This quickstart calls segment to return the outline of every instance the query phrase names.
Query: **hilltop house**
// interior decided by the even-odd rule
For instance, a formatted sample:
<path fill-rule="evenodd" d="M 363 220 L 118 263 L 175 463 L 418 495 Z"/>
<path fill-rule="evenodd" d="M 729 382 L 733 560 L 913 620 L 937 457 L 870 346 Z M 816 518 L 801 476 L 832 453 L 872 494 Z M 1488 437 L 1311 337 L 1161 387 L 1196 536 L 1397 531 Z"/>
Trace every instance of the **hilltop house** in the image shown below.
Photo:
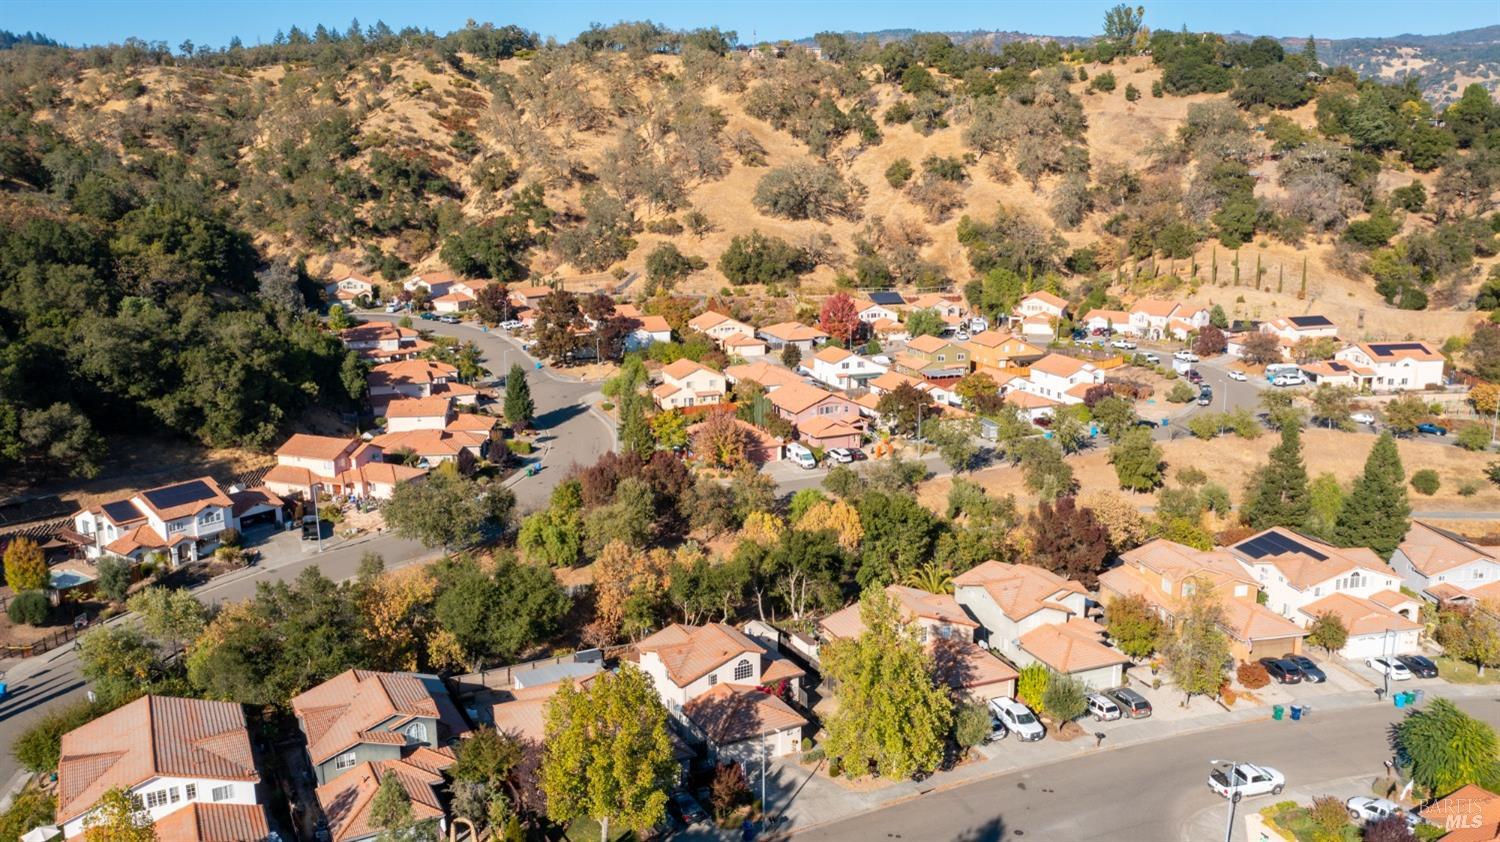
<path fill-rule="evenodd" d="M 1300 342 L 1325 338 L 1337 339 L 1337 326 L 1325 316 L 1315 314 L 1280 317 L 1261 323 L 1259 330 L 1277 337 L 1287 347 L 1293 347 Z"/>
<path fill-rule="evenodd" d="M 1081 584 L 1030 564 L 1006 564 L 990 560 L 954 578 L 955 600 L 982 624 L 989 646 L 1022 667 L 1039 662 L 1055 672 L 1074 675 L 1091 688 L 1100 689 L 1120 686 L 1127 657 L 1103 643 L 1101 626 L 1086 617 L 1087 592 Z"/>
<path fill-rule="evenodd" d="M 934 594 L 915 588 L 899 585 L 889 585 L 884 590 L 895 605 L 903 622 L 910 625 L 918 640 L 927 646 L 933 656 L 935 679 L 968 696 L 981 700 L 1013 695 L 1018 674 L 1014 668 L 975 642 L 975 635 L 979 626 L 949 594 Z M 856 638 L 865 631 L 860 603 L 855 603 L 828 616 L 818 623 L 819 636 L 825 643 Z"/>
<path fill-rule="evenodd" d="M 885 320 L 891 322 L 898 321 L 905 302 L 898 293 L 881 294 L 877 293 L 878 299 L 874 296 L 867 299 L 856 299 L 855 303 L 858 320 L 867 325 L 873 325 L 876 321 Z"/>
<path fill-rule="evenodd" d="M 1433 602 L 1471 602 L 1499 596 L 1490 586 L 1500 582 L 1500 556 L 1495 549 L 1478 545 L 1454 533 L 1414 520 L 1408 532 L 1391 557 L 1390 566 L 1401 578 L 1406 587 Z"/>
<path fill-rule="evenodd" d="M 1137 300 L 1131 307 L 1129 314 L 1130 333 L 1149 339 L 1160 339 L 1169 338 L 1186 339 L 1190 333 L 1208 325 L 1210 313 L 1206 308 L 1193 308 L 1180 302 L 1157 299 L 1145 298 Z"/>
<path fill-rule="evenodd" d="M 414 358 L 423 351 L 431 347 L 431 343 L 421 338 L 417 330 L 382 322 L 373 322 L 341 330 L 338 335 L 346 347 L 357 352 L 362 357 L 378 364 Z"/>
<path fill-rule="evenodd" d="M 967 317 L 967 309 L 964 304 L 961 296 L 947 293 L 928 293 L 908 302 L 908 312 L 919 310 L 934 310 L 951 328 L 956 326 Z"/>
<path fill-rule="evenodd" d="M 964 345 L 931 335 L 923 335 L 911 339 L 906 346 L 906 352 L 894 357 L 894 368 L 898 371 L 914 377 L 938 379 L 952 377 L 961 377 L 970 370 L 969 351 Z"/>
<path fill-rule="evenodd" d="M 857 389 L 886 371 L 887 367 L 838 347 L 828 346 L 821 349 L 810 358 L 803 361 L 802 368 L 808 370 L 812 377 L 831 388 L 843 390 Z"/>
<path fill-rule="evenodd" d="M 66 840 L 80 839 L 95 805 L 107 791 L 117 788 L 129 793 L 154 826 L 161 842 L 262 842 L 270 837 L 259 785 L 261 779 L 241 706 L 237 703 L 145 695 L 63 735 L 57 771 L 56 822 Z"/>
<path fill-rule="evenodd" d="M 341 304 L 351 309 L 358 298 L 363 297 L 373 301 L 376 297 L 376 290 L 377 286 L 371 278 L 357 273 L 345 273 L 340 277 L 326 284 L 324 288 L 326 294 L 330 300 Z"/>
<path fill-rule="evenodd" d="M 1028 294 L 1021 299 L 1010 315 L 1009 319 L 1011 329 L 1019 332 L 1024 336 L 1044 341 L 1049 340 L 1056 335 L 1058 324 L 1066 318 L 1067 310 L 1067 301 L 1059 296 L 1043 290 L 1039 290 Z"/>
<path fill-rule="evenodd" d="M 1440 385 L 1443 381 L 1445 358 L 1425 342 L 1417 341 L 1399 342 L 1374 342 L 1349 345 L 1335 353 L 1334 360 L 1348 364 L 1358 375 L 1358 385 L 1379 392 L 1415 390 Z"/>
<path fill-rule="evenodd" d="M 93 559 L 108 554 L 139 561 L 152 552 L 161 552 L 175 566 L 205 557 L 217 548 L 222 532 L 240 527 L 234 515 L 234 500 L 210 477 L 204 477 L 144 490 L 124 499 L 92 507 L 74 515 L 74 529 L 92 541 L 84 547 L 86 558 Z"/>
<path fill-rule="evenodd" d="M 278 463 L 264 477 L 264 484 L 278 495 L 311 500 L 315 491 L 332 495 L 379 499 L 389 499 L 398 483 L 419 480 L 425 476 L 426 470 L 383 461 L 383 449 L 373 442 L 363 442 L 359 439 L 294 434 L 276 452 Z M 413 399 L 420 402 L 438 400 L 430 399 Z"/>
<path fill-rule="evenodd" d="M 780 351 L 787 345 L 795 345 L 804 356 L 810 354 L 814 346 L 827 340 L 829 335 L 820 329 L 795 322 L 782 322 L 762 328 L 755 334 L 765 340 L 769 349 Z"/>
<path fill-rule="evenodd" d="M 755 337 L 755 329 L 750 325 L 718 312 L 706 311 L 690 319 L 688 325 L 691 329 L 705 334 L 722 346 L 725 340 L 735 336 L 746 337 Z"/>
<path fill-rule="evenodd" d="M 660 370 L 662 383 L 653 389 L 651 394 L 656 405 L 662 409 L 669 409 L 717 404 L 722 402 L 727 390 L 725 374 L 683 357 Z"/>

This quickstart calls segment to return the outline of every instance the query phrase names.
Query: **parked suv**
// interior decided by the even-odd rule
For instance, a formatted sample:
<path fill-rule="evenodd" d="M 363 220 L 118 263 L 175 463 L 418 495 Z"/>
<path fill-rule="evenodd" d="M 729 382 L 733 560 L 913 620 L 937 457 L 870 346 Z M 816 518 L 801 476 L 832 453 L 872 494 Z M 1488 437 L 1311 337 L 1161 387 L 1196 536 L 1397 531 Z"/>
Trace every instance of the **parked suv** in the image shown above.
<path fill-rule="evenodd" d="M 1095 721 L 1112 721 L 1122 718 L 1123 712 L 1115 701 L 1100 693 L 1092 693 L 1087 696 L 1087 708 L 1089 715 L 1092 715 Z"/>
<path fill-rule="evenodd" d="M 1294 663 L 1288 660 L 1266 657 L 1259 660 L 1260 664 L 1265 668 L 1272 679 L 1282 684 L 1291 684 L 1300 683 L 1303 678 L 1300 668 Z"/>
<path fill-rule="evenodd" d="M 1396 658 L 1415 676 L 1419 678 L 1434 678 L 1438 676 L 1438 672 L 1436 664 L 1424 656 L 1418 655 L 1403 655 Z"/>
<path fill-rule="evenodd" d="M 1295 664 L 1301 672 L 1304 681 L 1315 683 L 1322 683 L 1326 681 L 1327 677 L 1323 670 L 1317 666 L 1316 662 L 1303 655 L 1285 654 L 1281 660 Z"/>
<path fill-rule="evenodd" d="M 1134 690 L 1122 687 L 1109 691 L 1105 694 L 1118 703 L 1124 715 L 1130 718 L 1149 718 L 1152 713 L 1152 708 L 1148 700 Z"/>
<path fill-rule="evenodd" d="M 1045 729 L 1029 708 L 1014 699 L 1007 697 L 999 697 L 990 700 L 988 704 L 991 711 L 1009 731 L 1015 733 L 1022 742 L 1042 740 L 1045 735 Z"/>

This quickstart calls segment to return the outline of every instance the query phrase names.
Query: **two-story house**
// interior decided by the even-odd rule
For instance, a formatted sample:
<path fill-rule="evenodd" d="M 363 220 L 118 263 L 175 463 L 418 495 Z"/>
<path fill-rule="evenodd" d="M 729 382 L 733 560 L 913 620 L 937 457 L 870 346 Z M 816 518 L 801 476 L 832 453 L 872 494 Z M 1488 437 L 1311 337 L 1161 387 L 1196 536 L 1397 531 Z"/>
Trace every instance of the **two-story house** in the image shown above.
<path fill-rule="evenodd" d="M 894 369 L 913 377 L 939 379 L 964 376 L 970 369 L 969 351 L 964 345 L 935 336 L 925 335 L 913 338 L 907 343 L 905 352 L 893 357 Z"/>
<path fill-rule="evenodd" d="M 1058 673 L 1073 674 L 1091 688 L 1100 689 L 1120 686 L 1127 657 L 1103 643 L 1101 626 L 1086 617 L 1087 592 L 1083 585 L 1036 566 L 1024 564 L 1007 564 L 990 560 L 954 578 L 954 600 L 981 623 L 989 646 L 1022 667 L 1039 662 Z"/>
<path fill-rule="evenodd" d="M 173 566 L 203 558 L 216 549 L 224 530 L 240 528 L 234 516 L 234 501 L 211 476 L 140 491 L 128 498 L 92 507 L 75 514 L 73 529 L 92 540 L 85 548 L 85 555 L 92 560 L 107 554 L 138 561 L 153 553 L 162 553 Z"/>
<path fill-rule="evenodd" d="M 338 476 L 363 464 L 381 460 L 381 451 L 356 437 L 335 437 L 297 433 L 289 437 L 276 451 L 277 464 L 264 476 L 263 483 L 280 496 L 311 499 L 316 491 L 339 495 Z"/>
<path fill-rule="evenodd" d="M 1136 335 L 1136 330 L 1132 322 L 1130 313 L 1122 310 L 1095 308 L 1084 314 L 1077 322 L 1077 326 L 1092 332 L 1097 331 L 1131 335 Z"/>
<path fill-rule="evenodd" d="M 1205 308 L 1197 308 L 1175 301 L 1147 298 L 1136 300 L 1129 312 L 1130 333 L 1150 339 L 1160 339 L 1169 338 L 1186 339 L 1188 334 L 1209 324 L 1210 312 Z"/>
<path fill-rule="evenodd" d="M 725 376 L 730 383 L 752 382 L 758 384 L 769 393 L 787 385 L 806 385 L 803 377 L 788 369 L 762 360 L 729 366 L 725 370 Z"/>
<path fill-rule="evenodd" d="M 871 325 L 882 320 L 893 322 L 899 321 L 901 311 L 904 307 L 904 299 L 897 293 L 875 293 L 869 298 L 855 300 L 857 318 L 866 325 Z"/>
<path fill-rule="evenodd" d="M 1010 328 L 1024 336 L 1046 341 L 1056 335 L 1057 326 L 1067 315 L 1067 300 L 1043 289 L 1026 294 L 1018 303 L 1009 316 Z"/>
<path fill-rule="evenodd" d="M 752 326 L 729 316 L 715 311 L 705 311 L 689 320 L 688 325 L 691 329 L 705 334 L 722 346 L 724 342 L 732 337 L 754 337 L 756 332 Z"/>
<path fill-rule="evenodd" d="M 727 390 L 727 382 L 724 374 L 687 358 L 681 358 L 660 370 L 661 383 L 652 390 L 652 397 L 658 408 L 669 409 L 717 404 L 722 402 Z"/>
<path fill-rule="evenodd" d="M 474 388 L 459 382 L 457 368 L 449 364 L 427 359 L 411 359 L 376 365 L 367 376 L 369 394 L 377 415 L 383 414 L 384 408 L 391 400 L 402 398 L 418 398 L 439 395 L 449 397 L 460 403 L 472 404 L 477 401 L 477 392 Z"/>
<path fill-rule="evenodd" d="M 520 309 L 537 309 L 545 298 L 555 291 L 549 286 L 532 284 L 526 285 L 513 286 L 508 289 L 509 299 L 512 305 Z"/>
<path fill-rule="evenodd" d="M 810 358 L 803 361 L 802 366 L 815 379 L 831 388 L 842 390 L 860 389 L 867 383 L 885 372 L 887 367 L 864 357 L 838 347 L 829 346 L 821 349 Z"/>
<path fill-rule="evenodd" d="M 857 427 L 862 424 L 858 405 L 846 398 L 801 382 L 783 386 L 768 394 L 767 399 L 776 413 L 781 417 L 789 421 L 800 431 L 804 424 L 820 419 L 839 421 Z"/>
<path fill-rule="evenodd" d="M 1500 581 L 1500 553 L 1493 548 L 1478 545 L 1454 533 L 1414 519 L 1406 536 L 1393 553 L 1390 562 L 1391 567 L 1409 589 L 1434 602 L 1459 602 L 1474 601 L 1473 592 Z"/>
<path fill-rule="evenodd" d="M 1310 341 L 1324 338 L 1337 339 L 1337 326 L 1325 316 L 1314 314 L 1279 317 L 1259 324 L 1259 331 L 1275 336 L 1287 347 L 1294 347 L 1300 342 Z"/>
<path fill-rule="evenodd" d="M 383 322 L 372 322 L 345 329 L 339 332 L 340 339 L 346 347 L 357 352 L 362 357 L 378 364 L 414 358 L 423 351 L 431 347 L 431 343 L 420 338 L 420 334 L 417 330 Z"/>
<path fill-rule="evenodd" d="M 1019 389 L 1049 400 L 1068 405 L 1082 403 L 1089 389 L 1104 382 L 1104 372 L 1090 362 L 1061 354 L 1051 353 L 1029 365 L 1027 379 L 1013 383 Z"/>
<path fill-rule="evenodd" d="M 693 734 L 707 742 L 712 753 L 721 758 L 744 762 L 764 756 L 779 757 L 800 751 L 803 728 L 810 722 L 777 694 L 767 693 L 763 688 L 780 688 L 790 700 L 802 705 L 804 671 L 733 627 L 716 622 L 700 626 L 673 624 L 643 639 L 636 647 L 639 668 L 650 677 L 669 712 Z"/>
<path fill-rule="evenodd" d="M 66 840 L 82 838 L 88 819 L 102 796 L 113 788 L 127 792 L 154 825 L 157 838 L 167 842 L 260 842 L 270 837 L 259 786 L 261 779 L 241 704 L 147 694 L 63 735 L 57 771 L 56 822 Z"/>
<path fill-rule="evenodd" d="M 820 329 L 795 322 L 782 322 L 761 328 L 755 334 L 766 341 L 769 349 L 779 351 L 788 345 L 795 345 L 804 356 L 809 355 L 814 347 L 829 339 L 828 334 Z"/>
<path fill-rule="evenodd" d="M 1176 623 L 1185 599 L 1202 587 L 1211 586 L 1223 613 L 1220 627 L 1229 637 L 1231 655 L 1241 661 L 1253 661 L 1261 657 L 1300 652 L 1307 630 L 1257 602 L 1258 584 L 1233 555 L 1222 550 L 1202 551 L 1164 539 L 1156 539 L 1121 555 L 1122 564 L 1099 575 L 1098 591 L 1108 613 L 1109 601 L 1138 594 L 1167 622 Z"/>
<path fill-rule="evenodd" d="M 976 369 L 985 368 L 1025 375 L 1028 366 L 1046 355 L 1046 351 L 1006 331 L 990 330 L 976 334 L 962 344 L 969 355 L 969 359 Z"/>
<path fill-rule="evenodd" d="M 1013 697 L 1018 673 L 1013 667 L 976 643 L 975 638 L 980 624 L 967 614 L 951 594 L 936 594 L 903 585 L 889 585 L 884 590 L 896 607 L 903 622 L 908 624 L 918 641 L 926 645 L 933 658 L 934 679 L 958 692 L 982 701 L 1000 697 Z M 855 639 L 865 632 L 860 603 L 854 603 L 824 618 L 818 625 L 819 636 L 824 645 L 833 641 Z"/>
<path fill-rule="evenodd" d="M 370 278 L 359 273 L 345 273 L 325 285 L 324 289 L 329 299 L 351 307 L 358 298 L 363 297 L 373 301 L 376 297 L 376 283 Z"/>
<path fill-rule="evenodd" d="M 931 310 L 937 313 L 942 320 L 952 328 L 956 327 L 967 318 L 968 312 L 962 296 L 949 293 L 929 293 L 920 296 L 908 302 L 908 312 L 920 310 Z"/>
<path fill-rule="evenodd" d="M 1335 353 L 1334 359 L 1348 364 L 1356 368 L 1370 370 L 1368 381 L 1360 383 L 1380 393 L 1421 389 L 1443 383 L 1445 357 L 1431 346 L 1421 341 L 1400 341 L 1396 342 L 1374 342 L 1349 345 Z"/>

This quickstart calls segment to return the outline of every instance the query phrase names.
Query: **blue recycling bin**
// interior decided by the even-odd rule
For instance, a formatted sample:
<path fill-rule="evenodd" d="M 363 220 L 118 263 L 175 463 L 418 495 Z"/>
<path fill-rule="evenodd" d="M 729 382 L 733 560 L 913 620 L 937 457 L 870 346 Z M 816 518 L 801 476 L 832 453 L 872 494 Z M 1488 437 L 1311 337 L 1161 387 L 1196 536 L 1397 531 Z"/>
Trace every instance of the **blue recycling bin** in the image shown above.
<path fill-rule="evenodd" d="M 1092 439 L 1098 437 L 1099 430 L 1096 425 L 1091 425 L 1090 428 L 1089 437 Z"/>
<path fill-rule="evenodd" d="M 1291 720 L 1296 721 L 1301 719 L 1303 710 L 1302 706 L 1298 705 L 1292 705 L 1290 708 L 1290 716 Z"/>
<path fill-rule="evenodd" d="M 1049 430 L 1044 433 L 1044 438 L 1048 440 L 1053 439 L 1053 431 Z"/>
<path fill-rule="evenodd" d="M 1405 693 L 1400 692 L 1393 694 L 1393 703 L 1396 708 L 1404 708 L 1407 702 Z"/>
<path fill-rule="evenodd" d="M 543 363 L 540 361 L 536 361 L 534 365 L 535 369 L 539 370 L 543 368 Z"/>

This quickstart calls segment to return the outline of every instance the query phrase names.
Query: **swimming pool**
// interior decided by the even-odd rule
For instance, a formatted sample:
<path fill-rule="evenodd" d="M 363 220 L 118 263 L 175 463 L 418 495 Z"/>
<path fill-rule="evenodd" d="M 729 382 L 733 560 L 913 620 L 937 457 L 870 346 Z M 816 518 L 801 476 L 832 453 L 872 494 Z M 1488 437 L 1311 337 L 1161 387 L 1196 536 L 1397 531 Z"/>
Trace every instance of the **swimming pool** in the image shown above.
<path fill-rule="evenodd" d="M 62 590 L 79 586 L 94 581 L 94 578 L 80 572 L 72 570 L 51 570 L 50 575 L 50 588 L 58 590 Z"/>

